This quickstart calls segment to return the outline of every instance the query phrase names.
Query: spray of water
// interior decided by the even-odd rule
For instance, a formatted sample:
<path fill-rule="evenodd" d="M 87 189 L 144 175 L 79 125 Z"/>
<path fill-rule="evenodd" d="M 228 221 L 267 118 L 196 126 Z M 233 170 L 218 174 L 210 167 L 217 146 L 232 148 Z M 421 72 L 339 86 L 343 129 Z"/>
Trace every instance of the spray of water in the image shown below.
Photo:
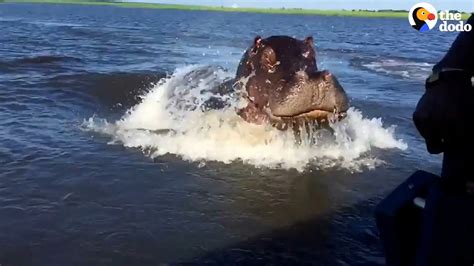
<path fill-rule="evenodd" d="M 143 150 L 146 155 L 153 157 L 169 154 L 177 155 L 185 160 L 201 162 L 214 161 L 229 163 L 240 161 L 258 167 L 305 170 L 317 168 L 321 169 L 335 167 L 357 170 L 374 167 L 383 162 L 370 154 L 372 148 L 387 149 L 406 149 L 408 145 L 394 137 L 394 127 L 384 127 L 381 120 L 364 118 L 361 112 L 351 108 L 346 119 L 331 125 L 333 132 L 321 130 L 306 133 L 301 142 L 297 142 L 292 131 L 281 131 L 270 126 L 254 125 L 243 121 L 235 112 L 235 108 L 245 103 L 232 95 L 218 95 L 215 91 L 216 87 L 231 76 L 224 69 L 198 66 L 187 66 L 176 70 L 173 75 L 163 79 L 146 94 L 142 96 L 142 101 L 125 113 L 120 120 L 112 122 L 93 116 L 82 123 L 82 129 L 108 135 L 112 138 L 110 144 L 118 144 Z M 206 110 L 202 108 L 213 97 L 226 104 L 224 108 L 217 110 Z"/>

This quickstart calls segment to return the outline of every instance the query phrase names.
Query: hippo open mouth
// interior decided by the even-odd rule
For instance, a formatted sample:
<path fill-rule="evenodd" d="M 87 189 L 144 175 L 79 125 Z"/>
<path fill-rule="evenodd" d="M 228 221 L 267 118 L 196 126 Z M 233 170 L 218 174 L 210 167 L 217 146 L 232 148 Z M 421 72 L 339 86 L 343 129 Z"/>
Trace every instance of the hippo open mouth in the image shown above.
<path fill-rule="evenodd" d="M 239 65 L 236 80 L 244 80 L 243 88 L 248 96 L 249 103 L 246 107 L 238 111 L 239 115 L 248 122 L 261 124 L 266 122 L 277 123 L 298 120 L 314 120 L 320 122 L 336 121 L 344 118 L 349 107 L 349 100 L 344 90 L 334 75 L 327 70 L 321 71 L 317 70 L 315 51 L 312 37 L 301 40 L 286 36 L 273 36 L 266 39 L 259 37 L 255 39 L 254 44 L 244 55 Z"/>

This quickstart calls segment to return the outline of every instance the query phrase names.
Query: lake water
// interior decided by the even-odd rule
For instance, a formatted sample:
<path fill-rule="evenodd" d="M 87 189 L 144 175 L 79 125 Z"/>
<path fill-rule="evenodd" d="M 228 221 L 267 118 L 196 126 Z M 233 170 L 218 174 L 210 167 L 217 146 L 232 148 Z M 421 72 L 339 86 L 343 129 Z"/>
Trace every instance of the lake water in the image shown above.
<path fill-rule="evenodd" d="M 412 29 L 406 19 L 391 19 L 173 11 L 95 6 L 38 4 L 0 4 L 0 265 L 155 265 L 159 263 L 247 264 L 383 265 L 384 261 L 373 217 L 374 205 L 416 169 L 440 172 L 440 157 L 429 155 L 411 120 L 413 110 L 424 89 L 424 79 L 449 46 L 456 35 L 434 31 L 422 34 Z M 352 106 L 348 118 L 334 125 L 335 136 L 319 135 L 311 142 L 296 145 L 291 134 L 242 122 L 231 109 L 206 112 L 185 110 L 176 106 L 198 103 L 207 97 L 206 90 L 233 76 L 241 56 L 256 35 L 314 36 L 319 68 L 332 70 L 350 96 Z"/>

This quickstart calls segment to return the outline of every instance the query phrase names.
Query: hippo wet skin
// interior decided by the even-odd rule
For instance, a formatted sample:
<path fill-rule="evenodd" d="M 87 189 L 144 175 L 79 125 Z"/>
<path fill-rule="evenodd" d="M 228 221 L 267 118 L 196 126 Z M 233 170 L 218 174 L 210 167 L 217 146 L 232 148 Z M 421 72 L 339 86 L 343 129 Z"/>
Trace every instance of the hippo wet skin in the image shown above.
<path fill-rule="evenodd" d="M 235 89 L 243 91 L 248 101 L 248 105 L 236 112 L 247 122 L 259 124 L 270 123 L 280 129 L 285 129 L 299 121 L 305 121 L 312 120 L 321 123 L 343 119 L 349 107 L 348 97 L 334 75 L 328 71 L 318 71 L 314 46 L 312 37 L 301 40 L 286 36 L 272 36 L 264 39 L 257 35 L 253 44 L 244 54 L 239 64 L 234 82 Z"/>

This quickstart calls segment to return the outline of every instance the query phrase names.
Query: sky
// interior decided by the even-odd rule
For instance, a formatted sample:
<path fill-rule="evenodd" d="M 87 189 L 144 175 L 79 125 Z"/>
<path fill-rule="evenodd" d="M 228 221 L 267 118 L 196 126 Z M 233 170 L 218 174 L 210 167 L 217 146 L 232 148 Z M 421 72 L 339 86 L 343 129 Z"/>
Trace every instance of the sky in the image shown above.
<path fill-rule="evenodd" d="M 283 7 L 290 8 L 326 9 L 368 9 L 372 10 L 387 9 L 399 9 L 408 10 L 416 3 L 425 1 L 431 3 L 439 11 L 449 9 L 470 12 L 474 12 L 474 0 L 439 0 L 429 1 L 423 0 L 419 1 L 407 0 L 285 0 L 287 1 L 279 0 L 133 0 L 131 1 L 144 2 L 169 3 L 176 4 L 206 5 L 213 6 L 221 6 L 256 7 L 268 7 L 279 8 Z"/>

